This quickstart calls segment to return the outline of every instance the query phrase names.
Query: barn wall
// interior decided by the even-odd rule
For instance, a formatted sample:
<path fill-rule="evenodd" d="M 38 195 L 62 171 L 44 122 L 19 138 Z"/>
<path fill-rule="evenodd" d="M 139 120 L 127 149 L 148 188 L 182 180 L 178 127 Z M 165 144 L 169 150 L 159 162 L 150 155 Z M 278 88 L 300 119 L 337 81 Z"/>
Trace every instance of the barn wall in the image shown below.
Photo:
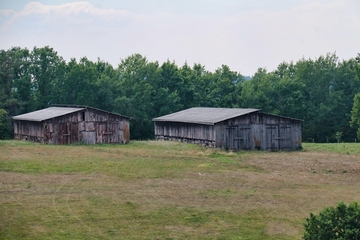
<path fill-rule="evenodd" d="M 255 149 L 270 150 L 295 150 L 301 147 L 302 140 L 301 137 L 301 121 L 289 118 L 261 113 L 255 113 L 225 121 L 217 124 L 216 126 L 217 134 L 216 146 L 224 149 L 239 150 Z"/>
<path fill-rule="evenodd" d="M 232 126 L 226 127 L 222 135 L 223 138 L 218 142 L 217 147 L 220 147 L 224 149 L 239 150 L 257 149 L 268 150 L 293 150 L 298 149 L 301 145 L 301 128 L 295 125 L 287 124 L 253 124 L 251 125 L 242 125 Z"/>
<path fill-rule="evenodd" d="M 185 142 L 196 143 L 204 145 L 209 145 L 211 146 L 215 144 L 215 131 L 213 125 L 206 125 L 186 123 L 166 122 L 155 122 L 155 138 L 158 140 L 177 140 Z"/>
<path fill-rule="evenodd" d="M 43 138 L 43 132 L 42 123 L 40 122 L 33 122 L 17 120 L 18 121 L 14 121 L 14 138 L 18 140 L 27 140 L 37 142 L 42 142 Z"/>
<path fill-rule="evenodd" d="M 121 116 L 88 108 L 85 110 L 58 117 L 41 122 L 21 121 L 14 121 L 14 131 L 16 139 L 25 139 L 29 138 L 29 140 L 36 139 L 35 141 L 52 144 L 70 144 L 80 142 L 89 144 L 104 143 L 128 143 L 130 140 L 130 136 L 129 119 Z"/>
<path fill-rule="evenodd" d="M 253 113 L 245 115 L 239 117 L 226 120 L 227 121 L 220 122 L 215 125 L 216 133 L 216 146 L 222 148 L 231 149 L 232 143 L 229 145 L 230 138 L 235 137 L 235 138 L 239 138 L 237 135 L 239 130 L 235 130 L 236 126 L 239 126 L 239 128 L 244 128 L 245 126 L 249 126 L 254 124 L 258 124 L 261 120 L 258 113 L 256 112 L 257 113 Z M 245 140 L 248 141 L 253 141 L 251 140 L 253 139 L 249 138 Z"/>
<path fill-rule="evenodd" d="M 82 142 L 87 144 L 106 143 L 128 143 L 130 140 L 129 119 L 113 114 L 91 109 L 86 109 L 86 110 L 78 112 L 47 121 L 48 129 L 46 139 L 48 143 L 61 144 L 69 144 L 78 142 Z"/>

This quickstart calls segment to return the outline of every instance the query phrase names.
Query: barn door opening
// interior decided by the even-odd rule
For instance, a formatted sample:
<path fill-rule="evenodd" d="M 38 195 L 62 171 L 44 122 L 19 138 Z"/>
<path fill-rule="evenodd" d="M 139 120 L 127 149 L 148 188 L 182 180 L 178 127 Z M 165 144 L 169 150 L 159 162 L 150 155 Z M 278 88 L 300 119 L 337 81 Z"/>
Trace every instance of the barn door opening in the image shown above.
<path fill-rule="evenodd" d="M 67 144 L 68 129 L 67 124 L 68 123 L 57 123 L 56 126 L 57 126 L 57 130 L 56 143 L 59 144 Z"/>
<path fill-rule="evenodd" d="M 291 125 L 289 124 L 282 124 L 278 125 L 267 125 L 266 128 L 266 149 L 269 150 L 290 150 L 292 147 L 291 129 Z"/>
<path fill-rule="evenodd" d="M 236 147 L 237 150 L 247 150 L 252 148 L 251 140 L 252 142 L 251 135 L 251 127 L 248 125 L 238 125 L 236 131 L 236 137 L 234 137 L 234 143 Z"/>
<path fill-rule="evenodd" d="M 289 150 L 292 148 L 291 125 L 287 124 L 282 124 L 280 125 L 279 140 L 279 146 L 280 150 Z"/>
<path fill-rule="evenodd" d="M 68 144 L 71 144 L 79 142 L 79 138 L 78 123 L 76 122 L 70 122 L 72 123 L 68 123 Z"/>
<path fill-rule="evenodd" d="M 234 137 L 236 130 L 236 128 L 232 126 L 227 126 L 226 128 L 225 145 L 225 149 L 228 150 L 238 150 L 235 148 L 234 141 Z"/>
<path fill-rule="evenodd" d="M 96 140 L 97 138 L 97 143 L 108 143 L 108 138 L 107 123 L 105 122 L 100 122 L 96 124 L 96 131 L 97 135 Z"/>
<path fill-rule="evenodd" d="M 118 123 L 102 122 L 103 123 L 98 123 L 96 127 L 97 138 L 97 142 L 100 143 L 119 143 L 119 139 L 118 135 L 119 135 Z"/>
<path fill-rule="evenodd" d="M 266 131 L 265 135 L 266 139 L 266 150 L 270 150 L 274 151 L 279 150 L 279 126 L 277 125 L 266 125 Z"/>
<path fill-rule="evenodd" d="M 251 129 L 250 125 L 241 125 L 237 126 L 230 126 L 226 128 L 228 130 L 226 131 L 227 135 L 226 140 L 227 144 L 226 149 L 235 150 L 235 151 L 252 149 Z"/>
<path fill-rule="evenodd" d="M 78 142 L 79 138 L 78 134 L 78 124 L 76 123 L 58 123 L 58 132 L 56 140 L 57 140 L 57 144 L 70 144 Z"/>
<path fill-rule="evenodd" d="M 108 123 L 107 127 L 108 137 L 108 143 L 119 143 L 119 130 L 118 123 Z"/>

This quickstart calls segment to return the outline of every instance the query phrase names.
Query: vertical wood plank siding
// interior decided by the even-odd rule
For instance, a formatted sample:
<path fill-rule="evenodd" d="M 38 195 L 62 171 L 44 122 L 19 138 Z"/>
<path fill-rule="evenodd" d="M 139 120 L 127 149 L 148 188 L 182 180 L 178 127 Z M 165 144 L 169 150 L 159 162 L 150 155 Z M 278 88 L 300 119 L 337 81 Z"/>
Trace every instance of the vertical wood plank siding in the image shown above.
<path fill-rule="evenodd" d="M 15 139 L 22 139 L 51 144 L 68 144 L 82 142 L 87 144 L 106 143 L 128 143 L 130 140 L 129 119 L 118 115 L 100 111 L 95 109 L 87 108 L 85 110 L 58 117 L 39 122 L 20 120 L 14 120 L 14 133 Z"/>
<path fill-rule="evenodd" d="M 210 125 L 193 124 L 185 123 L 177 123 L 159 122 L 155 122 L 155 136 L 174 137 L 184 138 L 191 139 L 207 140 L 211 141 L 215 141 L 215 139 L 214 126 Z"/>
<path fill-rule="evenodd" d="M 14 131 L 15 139 L 23 139 L 33 141 L 37 141 L 37 139 L 39 139 L 43 137 L 44 133 L 43 127 L 41 123 L 37 122 L 21 121 L 16 121 L 14 124 Z"/>
<path fill-rule="evenodd" d="M 217 124 L 218 126 L 216 146 L 228 150 L 233 150 L 237 151 L 239 150 L 256 149 L 276 151 L 277 150 L 295 150 L 301 148 L 302 141 L 301 128 L 301 121 L 289 118 L 262 113 L 253 113 L 251 114 L 232 119 L 227 120 Z"/>
<path fill-rule="evenodd" d="M 176 140 L 186 142 L 201 144 L 207 146 L 215 146 L 215 131 L 213 125 L 208 125 L 185 123 L 179 123 L 159 122 L 155 122 L 155 138 L 158 140 Z"/>
<path fill-rule="evenodd" d="M 257 112 L 230 119 L 211 125 L 170 122 L 163 122 L 159 121 L 154 123 L 155 129 L 155 138 L 159 140 L 177 140 L 204 144 L 228 150 L 246 150 L 250 149 L 275 150 L 295 150 L 301 148 L 302 141 L 301 134 L 301 120 L 293 119 L 264 113 Z"/>

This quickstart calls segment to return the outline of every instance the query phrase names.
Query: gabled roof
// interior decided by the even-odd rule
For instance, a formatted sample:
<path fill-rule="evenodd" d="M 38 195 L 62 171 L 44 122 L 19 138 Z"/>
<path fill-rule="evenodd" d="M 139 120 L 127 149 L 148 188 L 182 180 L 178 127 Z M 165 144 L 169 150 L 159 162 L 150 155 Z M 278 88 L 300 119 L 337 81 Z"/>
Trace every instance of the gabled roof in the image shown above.
<path fill-rule="evenodd" d="M 24 114 L 16 116 L 13 117 L 14 120 L 20 120 L 33 121 L 40 122 L 49 119 L 65 115 L 79 111 L 86 109 L 84 108 L 62 107 L 50 107 L 45 109 L 44 109 Z"/>
<path fill-rule="evenodd" d="M 108 112 L 94 108 L 89 107 L 85 106 L 67 106 L 57 105 L 59 106 L 54 106 L 40 110 L 20 115 L 16 116 L 13 117 L 13 120 L 17 120 L 34 121 L 39 122 L 58 117 L 84 110 L 87 108 L 96 110 L 107 113 L 116 115 L 131 119 L 128 117 L 113 113 Z"/>
<path fill-rule="evenodd" d="M 127 116 L 111 112 L 103 110 L 97 108 L 91 107 L 84 105 L 74 105 L 58 104 L 54 104 L 51 106 L 58 107 L 70 107 L 77 108 L 90 109 L 98 111 L 105 113 L 106 113 L 119 116 L 125 118 L 129 119 L 130 120 L 133 118 L 128 116 Z"/>
<path fill-rule="evenodd" d="M 213 125 L 219 122 L 251 113 L 260 111 L 259 109 L 245 108 L 219 108 L 197 107 L 192 108 L 170 114 L 153 119 L 153 121 L 158 122 L 168 121 L 169 122 L 194 123 L 199 124 Z"/>

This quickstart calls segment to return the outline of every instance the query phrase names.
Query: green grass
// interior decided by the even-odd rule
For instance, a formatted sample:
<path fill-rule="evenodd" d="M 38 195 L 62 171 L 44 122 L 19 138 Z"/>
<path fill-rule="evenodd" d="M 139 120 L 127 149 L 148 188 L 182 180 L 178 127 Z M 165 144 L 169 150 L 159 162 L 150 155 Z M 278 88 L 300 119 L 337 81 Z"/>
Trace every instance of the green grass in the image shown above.
<path fill-rule="evenodd" d="M 303 143 L 303 146 L 305 150 L 313 151 L 317 151 L 330 152 L 343 154 L 352 155 L 360 155 L 360 143 Z"/>
<path fill-rule="evenodd" d="M 303 222 L 310 212 L 316 212 L 327 206 L 340 202 L 360 201 L 358 174 L 360 173 L 360 153 L 356 144 L 346 144 L 346 152 L 342 144 L 303 144 L 304 150 L 295 152 L 264 152 L 260 151 L 240 152 L 228 152 L 175 142 L 134 141 L 126 145 L 78 145 L 66 146 L 44 145 L 20 141 L 0 141 L 0 239 L 301 239 Z"/>

